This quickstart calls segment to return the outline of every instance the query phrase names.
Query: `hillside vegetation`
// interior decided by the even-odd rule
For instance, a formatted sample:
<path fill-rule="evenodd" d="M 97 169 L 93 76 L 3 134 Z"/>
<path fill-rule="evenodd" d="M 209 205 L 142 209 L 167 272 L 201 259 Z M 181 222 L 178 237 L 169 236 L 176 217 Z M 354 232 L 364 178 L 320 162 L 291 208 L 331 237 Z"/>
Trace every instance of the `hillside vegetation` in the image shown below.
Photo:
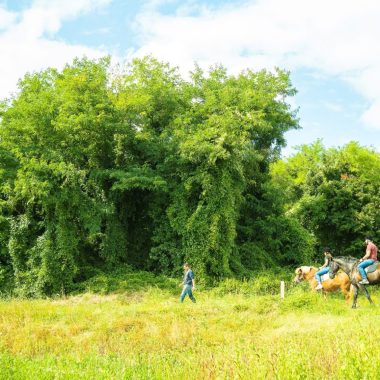
<path fill-rule="evenodd" d="M 211 289 L 201 289 L 196 292 L 197 304 L 193 304 L 188 300 L 183 304 L 178 303 L 179 290 L 175 281 L 164 277 L 155 278 L 149 273 L 121 273 L 115 277 L 96 276 L 86 283 L 87 293 L 66 298 L 25 300 L 17 299 L 0 302 L 0 379 L 166 379 L 379 379 L 380 372 L 379 334 L 376 327 L 380 320 L 377 307 L 371 308 L 363 296 L 358 310 L 351 310 L 340 294 L 326 297 L 310 292 L 305 286 L 295 287 L 288 280 L 286 297 L 283 301 L 278 296 L 279 284 L 272 276 L 261 276 L 249 281 L 228 280 Z M 375 301 L 380 302 L 380 292 L 374 294 Z M 118 286 L 120 291 L 109 291 Z"/>

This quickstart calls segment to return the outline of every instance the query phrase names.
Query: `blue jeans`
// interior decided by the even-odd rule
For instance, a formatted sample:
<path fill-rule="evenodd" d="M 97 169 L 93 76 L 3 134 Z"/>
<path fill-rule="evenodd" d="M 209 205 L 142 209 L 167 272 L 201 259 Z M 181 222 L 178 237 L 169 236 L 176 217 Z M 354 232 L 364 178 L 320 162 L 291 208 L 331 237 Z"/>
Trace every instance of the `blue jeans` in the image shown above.
<path fill-rule="evenodd" d="M 329 268 L 328 266 L 324 268 L 323 268 L 320 270 L 316 272 L 315 277 L 319 284 L 321 281 L 321 276 L 329 272 Z"/>
<path fill-rule="evenodd" d="M 187 294 L 194 304 L 196 301 L 196 300 L 193 295 L 192 290 L 192 285 L 184 285 L 182 292 L 180 296 L 180 302 L 183 302 Z"/>
<path fill-rule="evenodd" d="M 367 277 L 366 273 L 364 269 L 369 266 L 373 264 L 376 261 L 372 259 L 367 259 L 358 264 L 358 269 L 360 274 L 362 278 L 363 279 L 367 279 Z"/>

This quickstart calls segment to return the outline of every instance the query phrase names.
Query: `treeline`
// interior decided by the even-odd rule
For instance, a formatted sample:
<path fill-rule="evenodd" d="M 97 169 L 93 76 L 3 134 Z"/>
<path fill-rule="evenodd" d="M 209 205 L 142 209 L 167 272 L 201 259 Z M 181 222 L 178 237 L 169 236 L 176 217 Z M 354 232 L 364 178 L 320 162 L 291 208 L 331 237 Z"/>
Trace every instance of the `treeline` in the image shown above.
<path fill-rule="evenodd" d="M 349 255 L 360 258 L 364 252 L 364 238 L 371 235 L 375 242 L 380 238 L 380 154 L 373 149 L 362 147 L 356 142 L 349 143 L 341 148 L 325 149 L 320 140 L 313 144 L 299 147 L 298 152 L 287 160 L 278 161 L 271 166 L 272 184 L 282 192 L 285 205 L 285 212 L 289 217 L 297 219 L 315 237 L 317 251 L 321 252 L 328 245 L 336 255 Z"/>
<path fill-rule="evenodd" d="M 379 226 L 378 208 L 379 154 L 353 144 L 339 150 L 325 150 L 320 143 L 302 149 L 287 161 L 278 161 L 286 132 L 299 127 L 296 113 L 286 101 L 295 94 L 287 72 L 245 71 L 236 76 L 228 75 L 224 67 L 213 67 L 206 74 L 197 66 L 186 80 L 173 68 L 148 57 L 123 66 L 111 68 L 109 60 L 76 60 L 61 71 L 51 69 L 25 76 L 20 82 L 17 94 L 0 104 L 0 290 L 30 296 L 68 292 L 75 283 L 85 280 L 99 268 L 109 270 L 123 264 L 142 269 L 169 274 L 178 273 L 184 260 L 191 261 L 199 277 L 207 281 L 228 276 L 247 276 L 250 271 L 282 265 L 294 265 L 312 260 L 321 245 L 328 244 L 338 251 L 353 254 L 360 250 L 363 233 L 377 233 Z"/>

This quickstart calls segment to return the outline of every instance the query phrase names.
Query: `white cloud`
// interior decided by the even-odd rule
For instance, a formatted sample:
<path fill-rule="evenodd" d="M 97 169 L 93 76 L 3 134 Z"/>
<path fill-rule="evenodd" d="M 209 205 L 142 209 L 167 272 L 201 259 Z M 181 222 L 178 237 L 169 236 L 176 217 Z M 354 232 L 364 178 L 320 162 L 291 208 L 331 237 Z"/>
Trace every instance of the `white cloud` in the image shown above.
<path fill-rule="evenodd" d="M 267 67 L 279 66 L 292 70 L 300 68 L 309 68 L 317 70 L 324 74 L 336 76 L 352 84 L 360 94 L 370 101 L 370 106 L 361 119 L 368 125 L 380 129 L 380 2 L 373 0 L 360 1 L 356 0 L 259 0 L 225 5 L 212 9 L 189 2 L 184 5 L 173 15 L 160 13 L 155 6 L 158 1 L 151 2 L 136 19 L 136 30 L 140 36 L 141 47 L 132 53 L 139 56 L 151 53 L 159 58 L 180 66 L 183 71 L 187 71 L 193 67 L 194 60 L 205 68 L 216 62 L 221 62 L 234 72 L 249 67 L 257 69 Z"/>
<path fill-rule="evenodd" d="M 376 101 L 365 111 L 361 118 L 364 123 L 370 126 L 375 129 L 380 129 L 380 101 Z"/>
<path fill-rule="evenodd" d="M 7 11 L 7 10 L 1 7 L 1 4 L 0 7 L 0 30 L 6 29 L 8 27 L 13 23 L 17 15 L 15 13 Z"/>
<path fill-rule="evenodd" d="M 35 0 L 28 9 L 18 13 L 12 13 L 0 7 L 0 79 L 1 83 L 0 92 L 0 98 L 6 97 L 15 90 L 18 79 L 27 72 L 39 70 L 48 67 L 61 67 L 67 62 L 78 56 L 99 57 L 106 53 L 98 49 L 94 49 L 80 45 L 71 45 L 54 38 L 54 34 L 60 29 L 63 21 L 74 18 L 85 12 L 93 10 L 107 4 L 111 0 Z"/>
<path fill-rule="evenodd" d="M 22 28 L 28 29 L 29 35 L 37 37 L 41 37 L 43 33 L 54 33 L 58 31 L 61 26 L 62 21 L 76 17 L 84 12 L 88 12 L 99 7 L 108 4 L 109 0 L 40 0 L 35 0 L 32 7 L 23 12 L 21 24 Z"/>

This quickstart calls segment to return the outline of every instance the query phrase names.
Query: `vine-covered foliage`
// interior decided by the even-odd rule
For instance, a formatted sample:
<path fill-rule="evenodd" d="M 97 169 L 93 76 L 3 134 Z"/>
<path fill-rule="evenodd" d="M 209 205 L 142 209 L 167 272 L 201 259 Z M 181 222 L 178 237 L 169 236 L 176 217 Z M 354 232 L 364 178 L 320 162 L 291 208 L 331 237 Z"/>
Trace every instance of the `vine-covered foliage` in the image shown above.
<path fill-rule="evenodd" d="M 0 105 L 0 285 L 3 289 L 11 287 L 19 294 L 34 295 L 65 293 L 72 288 L 73 283 L 86 279 L 98 267 L 107 266 L 109 270 L 124 262 L 138 268 L 167 273 L 177 272 L 185 259 L 191 262 L 200 278 L 209 279 L 233 275 L 245 275 L 249 270 L 276 265 L 297 263 L 312 255 L 314 239 L 296 219 L 285 214 L 282 192 L 269 180 L 269 164 L 277 159 L 284 142 L 284 132 L 298 127 L 297 117 L 286 100 L 295 93 L 286 72 L 246 71 L 236 76 L 228 75 L 224 67 L 215 67 L 205 74 L 198 66 L 186 81 L 176 70 L 148 56 L 123 67 L 111 68 L 108 58 L 95 61 L 86 59 L 76 60 L 61 71 L 51 69 L 25 76 L 19 83 L 19 93 Z"/>
<path fill-rule="evenodd" d="M 371 236 L 376 242 L 380 235 L 380 155 L 372 149 L 361 147 L 356 142 L 352 142 L 341 148 L 325 149 L 319 140 L 312 145 L 300 147 L 298 153 L 286 160 L 276 162 L 272 167 L 273 185 L 281 190 L 286 204 L 287 215 L 297 220 L 308 230 L 314 234 L 319 252 L 326 246 L 332 247 L 334 254 L 349 255 L 360 258 L 363 254 L 365 236 Z"/>

